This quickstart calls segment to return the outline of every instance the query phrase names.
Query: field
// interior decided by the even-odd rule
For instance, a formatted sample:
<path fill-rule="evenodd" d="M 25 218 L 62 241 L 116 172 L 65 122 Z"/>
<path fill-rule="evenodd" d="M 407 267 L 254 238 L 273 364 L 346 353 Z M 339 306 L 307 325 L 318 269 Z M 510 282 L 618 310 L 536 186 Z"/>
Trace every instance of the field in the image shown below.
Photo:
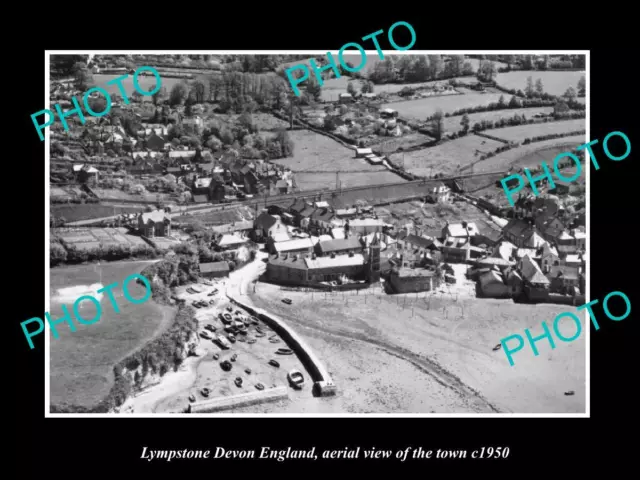
<path fill-rule="evenodd" d="M 469 135 L 447 142 L 437 146 L 410 152 L 392 154 L 390 158 L 394 163 L 405 166 L 408 171 L 414 174 L 424 176 L 439 173 L 451 174 L 456 173 L 458 166 L 462 167 L 479 159 L 482 154 L 493 150 L 504 145 L 503 143 L 474 135 Z"/>
<path fill-rule="evenodd" d="M 522 141 L 526 138 L 531 138 L 537 136 L 574 132 L 582 130 L 586 130 L 586 123 L 585 119 L 574 119 L 554 122 L 547 122 L 532 124 L 515 126 L 498 129 L 492 129 L 485 132 L 489 135 L 509 141 Z"/>
<path fill-rule="evenodd" d="M 390 108 L 398 111 L 400 117 L 404 118 L 422 120 L 434 114 L 437 109 L 441 109 L 445 113 L 451 113 L 462 108 L 468 108 L 488 104 L 499 100 L 501 94 L 479 93 L 465 94 L 444 96 L 407 101 L 388 103 L 380 106 L 383 108 Z"/>
<path fill-rule="evenodd" d="M 87 250 L 101 246 L 106 247 L 110 245 L 128 245 L 132 247 L 148 244 L 140 237 L 129 235 L 127 228 L 100 228 L 84 229 L 76 231 L 60 231 L 52 230 L 51 234 L 59 239 L 64 241 L 66 245 L 72 245 L 81 250 Z"/>
<path fill-rule="evenodd" d="M 582 76 L 586 76 L 586 72 L 582 71 L 511 71 L 513 72 L 499 73 L 496 78 L 497 84 L 505 88 L 525 91 L 527 79 L 530 75 L 534 83 L 541 78 L 545 92 L 556 96 L 563 95 L 568 88 L 572 87 L 577 90 L 577 86 L 578 82 Z"/>
<path fill-rule="evenodd" d="M 273 161 L 273 162 L 287 167 L 296 172 L 310 171 L 331 172 L 339 171 L 343 172 L 356 171 L 375 171 L 384 170 L 384 167 L 371 166 L 366 160 L 355 158 L 355 152 L 332 139 L 326 136 L 307 130 L 296 130 L 288 133 L 295 145 L 293 157 Z"/>
<path fill-rule="evenodd" d="M 89 265 L 62 267 L 51 269 L 51 305 L 49 311 L 53 319 L 64 316 L 60 305 L 65 304 L 71 310 L 72 303 L 85 292 L 101 300 L 102 317 L 96 324 L 84 325 L 76 322 L 77 331 L 71 333 L 64 323 L 58 326 L 59 338 L 50 337 L 50 380 L 51 404 L 69 404 L 89 407 L 98 403 L 109 391 L 113 382 L 112 367 L 121 359 L 141 346 L 168 326 L 174 315 L 174 310 L 157 304 L 151 300 L 135 305 L 124 299 L 121 284 L 128 275 L 139 272 L 152 262 L 146 261 L 105 263 L 101 265 Z M 121 313 L 115 313 L 107 296 L 95 293 L 100 287 L 117 281 L 120 286 L 112 291 Z M 128 286 L 133 297 L 140 298 L 144 295 L 144 288 L 131 282 Z M 95 312 L 90 305 L 82 315 L 86 318 L 91 318 Z"/>
<path fill-rule="evenodd" d="M 400 137 L 376 137 L 374 142 L 367 142 L 367 146 L 383 153 L 392 153 L 396 151 L 400 148 L 406 149 L 411 147 L 425 144 L 434 140 L 432 137 L 416 132 L 403 135 Z"/>
<path fill-rule="evenodd" d="M 506 151 L 476 164 L 472 170 L 476 173 L 498 170 L 507 170 L 512 166 L 516 168 L 525 167 L 532 167 L 539 166 L 544 160 L 551 168 L 554 157 L 561 153 L 573 150 L 578 146 L 585 143 L 586 139 L 586 135 L 575 135 L 577 136 L 566 137 L 538 142 L 520 146 L 514 149 Z"/>
<path fill-rule="evenodd" d="M 534 115 L 538 113 L 544 113 L 548 114 L 553 112 L 553 107 L 534 107 L 532 108 L 497 110 L 493 111 L 468 114 L 470 122 L 470 128 L 473 127 L 474 123 L 484 121 L 496 121 L 502 118 L 512 118 L 515 114 L 524 115 L 529 119 L 533 118 Z M 460 124 L 463 116 L 452 116 L 444 119 L 445 127 L 445 132 L 449 133 L 461 131 L 462 127 Z"/>
<path fill-rule="evenodd" d="M 461 413 L 488 412 L 521 413 L 585 412 L 585 337 L 552 350 L 548 344 L 540 342 L 538 357 L 527 348 L 514 355 L 515 366 L 510 366 L 503 351 L 491 351 L 500 339 L 528 328 L 537 334 L 540 330 L 540 324 L 567 310 L 567 306 L 549 305 L 520 305 L 508 300 L 477 299 L 468 293 L 450 294 L 446 291 L 415 295 L 364 294 L 323 298 L 323 295 L 287 291 L 285 295 L 293 300 L 292 305 L 284 305 L 280 300 L 284 292 L 272 285 L 260 284 L 252 296 L 254 304 L 281 317 L 303 337 L 325 363 L 340 391 L 340 395 L 324 401 L 327 410 L 347 412 L 412 412 Z M 460 266 L 455 266 L 459 285 L 455 290 L 470 289 L 460 273 Z M 576 396 L 564 396 L 566 390 L 575 390 Z"/>
<path fill-rule="evenodd" d="M 76 204 L 60 205 L 50 205 L 50 214 L 59 217 L 63 217 L 68 222 L 87 220 L 95 218 L 102 218 L 120 214 L 121 213 L 138 213 L 144 211 L 143 207 L 139 206 L 125 206 L 127 207 L 95 204 Z"/>

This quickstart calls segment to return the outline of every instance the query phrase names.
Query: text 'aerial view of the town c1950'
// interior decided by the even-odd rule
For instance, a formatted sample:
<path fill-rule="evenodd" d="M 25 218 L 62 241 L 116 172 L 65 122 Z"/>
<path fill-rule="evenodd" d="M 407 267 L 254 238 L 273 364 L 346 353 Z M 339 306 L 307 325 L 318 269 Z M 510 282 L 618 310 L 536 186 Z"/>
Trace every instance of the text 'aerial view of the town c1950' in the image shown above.
<path fill-rule="evenodd" d="M 527 328 L 536 336 L 560 314 L 586 302 L 586 189 L 584 172 L 576 181 L 528 184 L 509 200 L 500 180 L 528 169 L 536 176 L 562 152 L 574 152 L 586 166 L 584 151 L 574 150 L 586 142 L 586 54 L 386 54 L 382 60 L 375 51 L 367 55 L 366 67 L 356 73 L 328 68 L 298 85 L 300 96 L 293 92 L 285 69 L 314 60 L 326 66 L 326 54 L 76 54 L 49 53 L 50 110 L 70 111 L 92 86 L 108 90 L 112 106 L 105 116 L 67 115 L 68 130 L 57 117 L 46 132 L 49 156 L 50 270 L 50 316 L 55 320 L 83 294 L 96 297 L 102 309 L 101 320 L 91 325 L 58 323 L 58 339 L 47 330 L 49 401 L 50 414 L 254 414 L 321 415 L 370 414 L 585 414 L 586 405 L 586 335 L 552 349 L 547 340 L 537 341 L 537 357 L 528 345 L 508 360 L 500 340 Z M 140 304 L 125 301 L 121 289 L 112 290 L 119 313 L 106 294 L 97 291 L 132 274 L 143 274 L 151 284 L 152 298 Z M 152 66 L 160 75 L 161 87 L 154 95 L 140 95 L 133 81 L 137 68 Z M 137 76 L 140 89 L 152 91 L 158 79 L 148 70 Z M 105 96 L 93 93 L 86 100 L 95 113 L 107 109 Z M 96 306 L 86 301 L 79 311 L 85 319 L 94 317 Z M 565 178 L 577 170 L 570 160 L 559 167 Z M 142 297 L 145 286 L 131 283 L 132 297 Z M 121 88 L 110 80 L 126 75 Z M 356 64 L 360 55 L 345 56 Z"/>

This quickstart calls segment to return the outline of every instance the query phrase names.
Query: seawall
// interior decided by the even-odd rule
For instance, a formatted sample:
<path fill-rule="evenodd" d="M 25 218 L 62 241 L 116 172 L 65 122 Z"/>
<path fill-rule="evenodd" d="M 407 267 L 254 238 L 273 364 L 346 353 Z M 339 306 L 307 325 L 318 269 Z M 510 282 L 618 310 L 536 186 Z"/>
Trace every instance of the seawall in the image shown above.
<path fill-rule="evenodd" d="M 311 349 L 302 338 L 281 319 L 261 309 L 246 304 L 238 300 L 227 294 L 230 301 L 246 310 L 266 323 L 283 338 L 289 347 L 294 350 L 309 372 L 314 382 L 314 390 L 317 395 L 322 396 L 331 396 L 336 394 L 336 387 L 330 375 L 322 363 L 315 355 Z"/>
<path fill-rule="evenodd" d="M 188 413 L 208 413 L 221 411 L 269 402 L 273 402 L 289 398 L 287 387 L 281 386 L 268 389 L 262 391 L 250 392 L 237 395 L 219 397 L 207 400 L 191 403 L 188 408 Z"/>

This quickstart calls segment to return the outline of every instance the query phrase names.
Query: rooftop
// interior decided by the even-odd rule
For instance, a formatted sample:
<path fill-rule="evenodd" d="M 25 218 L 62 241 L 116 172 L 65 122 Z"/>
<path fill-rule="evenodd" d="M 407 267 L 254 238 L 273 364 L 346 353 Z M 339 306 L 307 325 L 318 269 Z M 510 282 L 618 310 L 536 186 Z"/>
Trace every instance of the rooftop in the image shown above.
<path fill-rule="evenodd" d="M 219 261 L 221 262 L 200 263 L 200 273 L 221 272 L 229 272 L 229 264 L 225 261 Z"/>

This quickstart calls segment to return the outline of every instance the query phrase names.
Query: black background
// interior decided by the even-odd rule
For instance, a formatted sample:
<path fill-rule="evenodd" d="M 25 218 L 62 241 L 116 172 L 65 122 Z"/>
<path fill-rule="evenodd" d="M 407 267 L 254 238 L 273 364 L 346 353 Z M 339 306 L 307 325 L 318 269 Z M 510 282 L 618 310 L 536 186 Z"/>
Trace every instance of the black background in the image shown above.
<path fill-rule="evenodd" d="M 418 38 L 412 50 L 549 50 L 590 49 L 590 97 L 591 139 L 601 139 L 612 130 L 624 131 L 632 141 L 632 154 L 621 162 L 607 160 L 599 145 L 594 148 L 602 169 L 591 172 L 590 240 L 591 298 L 602 300 L 609 291 L 622 290 L 633 300 L 632 273 L 637 262 L 638 214 L 634 204 L 637 180 L 632 173 L 636 146 L 632 122 L 637 114 L 637 57 L 630 47 L 635 27 L 620 24 L 625 12 L 583 14 L 535 3 L 520 6 L 522 13 L 489 6 L 476 13 L 451 2 L 439 10 L 425 4 L 422 13 L 411 15 L 405 3 L 373 20 L 362 14 L 373 6 L 364 2 L 356 13 L 325 4 L 309 4 L 294 9 L 274 4 L 266 16 L 248 7 L 234 12 L 208 11 L 195 5 L 173 17 L 168 10 L 159 17 L 148 13 L 154 5 L 104 5 L 99 13 L 84 11 L 74 19 L 63 4 L 55 15 L 55 36 L 50 24 L 29 26 L 47 32 L 44 45 L 33 40 L 13 53 L 18 71 L 4 73 L 13 79 L 6 99 L 17 105 L 5 110 L 5 144 L 17 152 L 5 159 L 4 208 L 7 293 L 4 320 L 11 325 L 10 341 L 17 351 L 17 358 L 4 357 L 5 371 L 18 376 L 17 386 L 3 389 L 18 409 L 7 413 L 7 423 L 18 426 L 7 442 L 18 436 L 18 466 L 28 479 L 44 473 L 74 479 L 88 476 L 130 478 L 138 471 L 163 478 L 198 471 L 197 475 L 234 475 L 243 478 L 251 471 L 291 470 L 302 475 L 323 471 L 342 478 L 346 471 L 371 471 L 377 477 L 411 467 L 420 476 L 459 468 L 470 472 L 547 475 L 574 474 L 596 464 L 628 463 L 635 431 L 626 433 L 637 409 L 633 392 L 638 376 L 630 357 L 634 311 L 622 323 L 607 320 L 598 305 L 595 310 L 602 328 L 597 332 L 591 327 L 591 419 L 529 418 L 400 419 L 396 418 L 133 419 L 124 417 L 92 419 L 44 419 L 44 334 L 35 339 L 36 348 L 30 351 L 19 322 L 43 315 L 46 283 L 41 275 L 45 254 L 43 206 L 46 200 L 43 182 L 44 142 L 40 142 L 29 115 L 45 107 L 43 90 L 45 49 L 164 50 L 336 49 L 382 28 L 385 32 L 380 38 L 383 50 L 389 49 L 385 31 L 398 20 L 412 23 Z M 228 449 L 293 448 L 339 449 L 359 446 L 393 450 L 409 446 L 427 449 L 475 449 L 487 446 L 511 448 L 507 460 L 347 460 L 288 461 L 260 460 L 181 460 L 148 462 L 140 459 L 143 445 L 150 450 L 187 449 L 215 450 L 218 445 Z M 398 28 L 397 44 L 408 44 Z"/>

